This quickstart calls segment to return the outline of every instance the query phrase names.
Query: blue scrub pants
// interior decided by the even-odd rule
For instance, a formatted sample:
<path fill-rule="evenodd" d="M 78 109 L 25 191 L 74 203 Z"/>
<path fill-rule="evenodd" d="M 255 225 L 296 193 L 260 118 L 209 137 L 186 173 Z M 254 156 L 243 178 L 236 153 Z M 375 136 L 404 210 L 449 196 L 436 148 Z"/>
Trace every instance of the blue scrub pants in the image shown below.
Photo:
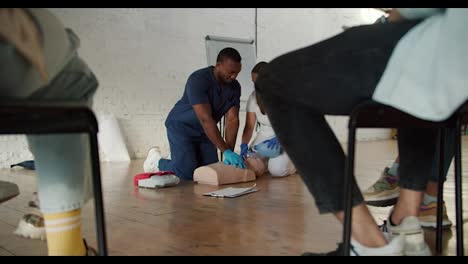
<path fill-rule="evenodd" d="M 158 167 L 160 171 L 173 171 L 180 178 L 187 180 L 193 180 L 193 174 L 196 168 L 218 162 L 219 161 L 218 156 L 217 149 L 213 143 L 205 136 L 192 136 L 184 134 L 184 131 L 178 131 L 169 127 L 168 126 L 167 131 L 171 154 L 171 160 L 165 159 L 160 159 Z"/>

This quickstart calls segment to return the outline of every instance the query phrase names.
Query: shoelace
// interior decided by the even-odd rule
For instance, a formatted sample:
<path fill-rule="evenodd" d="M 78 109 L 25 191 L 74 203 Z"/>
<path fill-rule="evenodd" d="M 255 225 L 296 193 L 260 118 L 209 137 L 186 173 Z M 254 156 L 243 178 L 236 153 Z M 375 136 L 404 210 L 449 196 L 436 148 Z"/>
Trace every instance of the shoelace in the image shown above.
<path fill-rule="evenodd" d="M 384 220 L 382 225 L 379 226 L 379 229 L 383 232 L 388 233 L 389 231 L 387 225 L 387 220 Z"/>

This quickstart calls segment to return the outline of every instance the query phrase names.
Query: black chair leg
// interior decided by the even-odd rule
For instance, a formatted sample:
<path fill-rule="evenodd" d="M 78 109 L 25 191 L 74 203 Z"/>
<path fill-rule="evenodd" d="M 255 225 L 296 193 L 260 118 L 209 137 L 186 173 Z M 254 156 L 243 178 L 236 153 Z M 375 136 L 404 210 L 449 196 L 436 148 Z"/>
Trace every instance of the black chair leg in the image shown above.
<path fill-rule="evenodd" d="M 443 186 L 444 182 L 443 180 L 445 168 L 444 159 L 445 161 L 445 143 L 446 129 L 442 128 L 439 131 L 439 168 L 438 175 L 439 173 L 438 182 L 437 207 L 437 212 L 436 235 L 436 253 L 441 255 L 442 251 L 442 241 L 443 235 L 442 230 L 443 208 Z"/>
<path fill-rule="evenodd" d="M 99 155 L 98 148 L 97 133 L 89 133 L 91 156 L 93 185 L 95 205 L 96 228 L 97 232 L 98 254 L 102 256 L 107 256 L 107 246 L 105 228 L 105 222 L 103 204 L 103 200 L 101 180 Z"/>
<path fill-rule="evenodd" d="M 457 248 L 457 256 L 464 256 L 463 241 L 463 219 L 462 196 L 462 184 L 461 165 L 462 167 L 461 160 L 461 125 L 460 118 L 457 118 L 455 144 L 455 185 L 456 221 Z"/>
<path fill-rule="evenodd" d="M 345 176 L 344 181 L 344 210 L 343 245 L 343 256 L 349 256 L 350 250 L 351 235 L 352 211 L 352 185 L 354 174 L 355 142 L 356 122 L 350 121 L 349 131 L 348 138 L 348 150 Z"/>

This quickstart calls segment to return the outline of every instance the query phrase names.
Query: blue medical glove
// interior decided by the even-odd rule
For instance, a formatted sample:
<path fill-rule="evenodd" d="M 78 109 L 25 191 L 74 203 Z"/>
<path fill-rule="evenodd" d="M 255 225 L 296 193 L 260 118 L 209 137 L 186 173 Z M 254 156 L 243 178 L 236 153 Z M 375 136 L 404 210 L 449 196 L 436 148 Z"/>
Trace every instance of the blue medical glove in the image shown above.
<path fill-rule="evenodd" d="M 247 158 L 248 149 L 248 145 L 244 143 L 240 145 L 241 150 L 240 155 L 244 160 Z"/>
<path fill-rule="evenodd" d="M 229 149 L 228 149 L 224 151 L 224 164 L 229 165 L 231 165 L 235 167 L 245 169 L 245 166 L 242 157 L 235 153 Z"/>
<path fill-rule="evenodd" d="M 275 158 L 282 154 L 283 151 L 278 141 L 277 136 L 273 138 L 268 140 L 266 140 L 254 146 L 256 153 L 262 157 L 269 158 Z"/>
<path fill-rule="evenodd" d="M 277 137 L 272 138 L 263 142 L 267 144 L 267 148 L 273 151 L 279 151 L 280 147 L 280 144 Z"/>

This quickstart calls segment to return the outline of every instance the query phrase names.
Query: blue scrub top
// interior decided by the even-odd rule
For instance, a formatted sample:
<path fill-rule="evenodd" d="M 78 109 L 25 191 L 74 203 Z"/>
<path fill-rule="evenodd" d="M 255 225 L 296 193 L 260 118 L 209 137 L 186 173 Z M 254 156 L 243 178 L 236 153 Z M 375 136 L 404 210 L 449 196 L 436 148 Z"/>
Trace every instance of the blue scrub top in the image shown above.
<path fill-rule="evenodd" d="M 206 68 L 198 70 L 191 74 L 187 81 L 182 98 L 178 101 L 170 112 L 165 123 L 166 127 L 173 132 L 190 137 L 196 137 L 205 135 L 203 128 L 191 105 L 200 104 L 207 104 L 211 105 L 212 117 L 218 123 L 231 107 L 240 107 L 241 88 L 239 82 L 236 80 L 228 84 L 224 84 L 221 88 L 216 80 L 213 71 L 215 67 L 211 66 Z"/>

